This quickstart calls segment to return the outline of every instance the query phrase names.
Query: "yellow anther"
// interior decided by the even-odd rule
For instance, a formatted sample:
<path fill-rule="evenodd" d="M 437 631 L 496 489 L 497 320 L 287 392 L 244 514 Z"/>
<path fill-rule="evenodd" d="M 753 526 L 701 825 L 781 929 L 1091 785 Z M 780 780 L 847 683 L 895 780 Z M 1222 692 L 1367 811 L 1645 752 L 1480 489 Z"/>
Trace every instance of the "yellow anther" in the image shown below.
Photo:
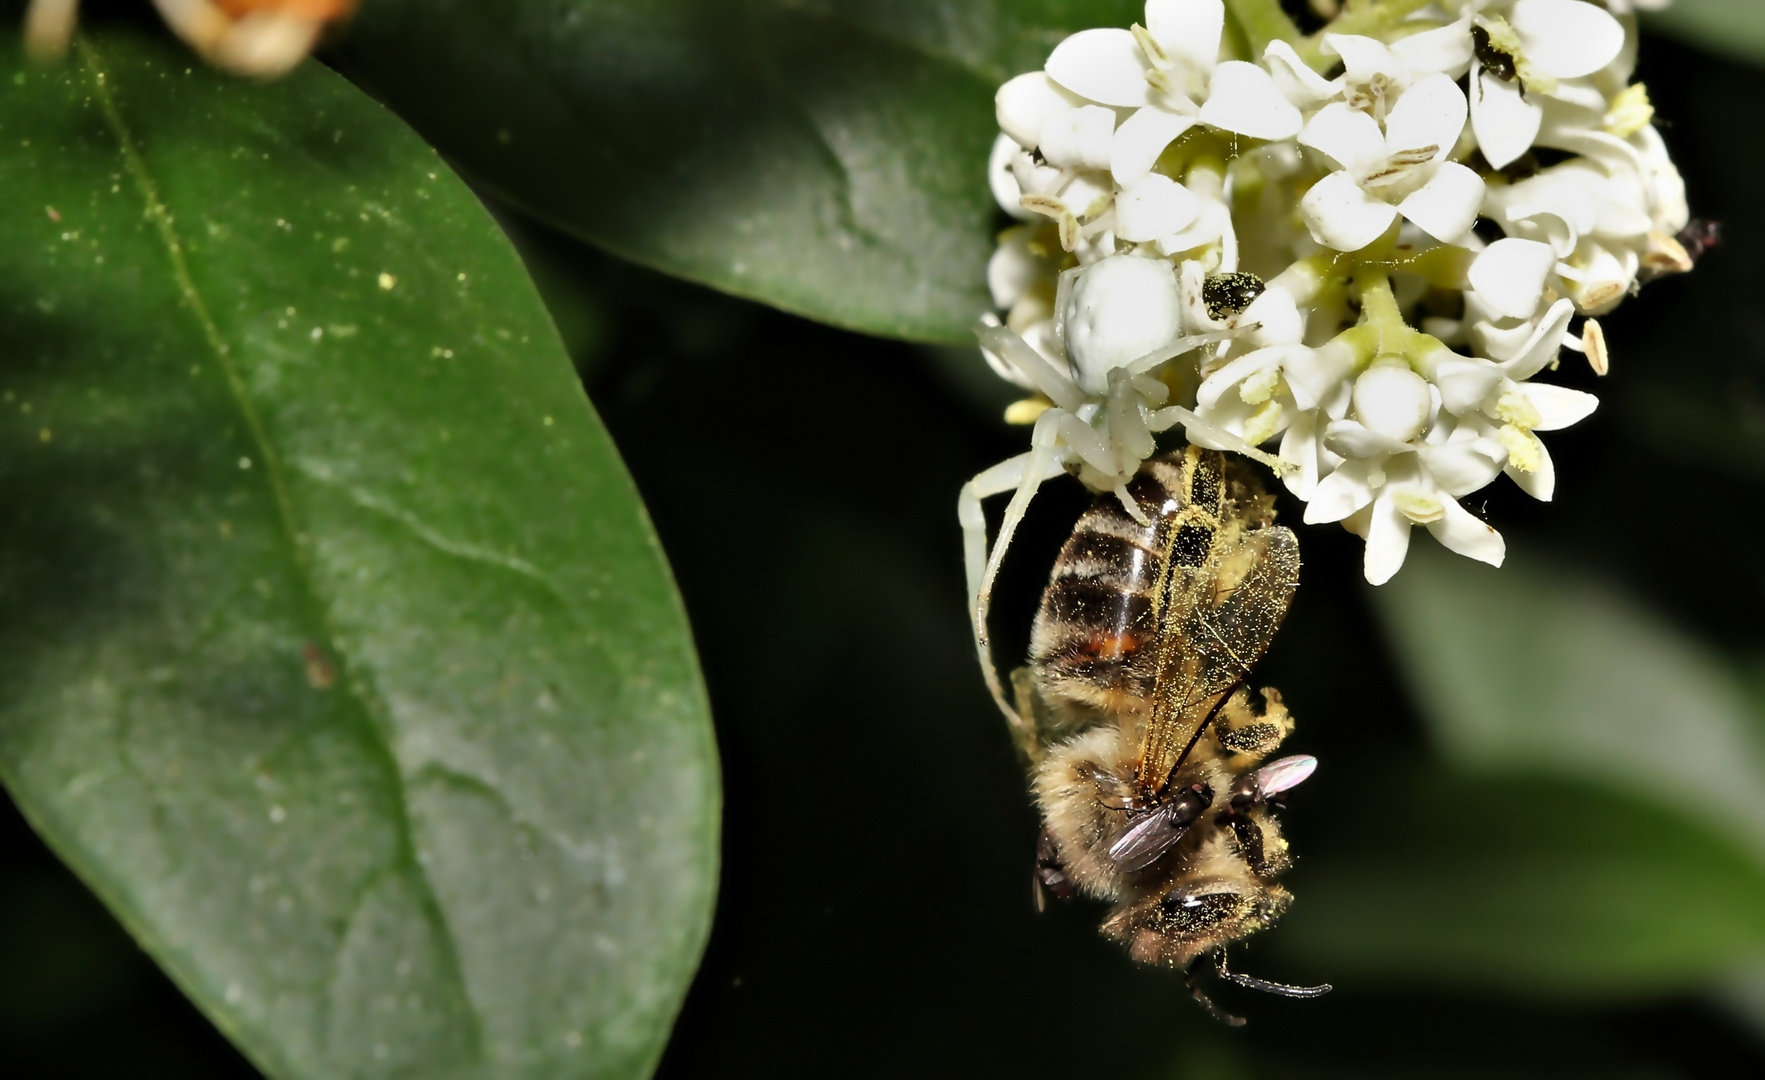
<path fill-rule="evenodd" d="M 1652 123 L 1655 112 L 1644 83 L 1638 82 L 1628 86 L 1614 98 L 1603 119 L 1603 126 L 1606 131 L 1619 138 L 1629 138 Z"/>
<path fill-rule="evenodd" d="M 1053 403 L 1046 398 L 1038 395 L 1011 403 L 1004 411 L 1004 422 L 1016 425 L 1032 425 Z"/>
<path fill-rule="evenodd" d="M 1536 408 L 1525 395 L 1511 391 L 1502 395 L 1496 406 L 1496 416 L 1508 424 L 1529 432 L 1540 423 L 1541 418 Z"/>
<path fill-rule="evenodd" d="M 1240 383 L 1239 392 L 1240 399 L 1247 405 L 1260 405 L 1270 400 L 1279 384 L 1281 376 L 1280 369 L 1272 365 L 1259 370 Z"/>
<path fill-rule="evenodd" d="M 1243 434 L 1244 442 L 1251 446 L 1258 446 L 1270 439 L 1281 427 L 1285 415 L 1280 402 L 1269 400 L 1246 422 Z"/>
<path fill-rule="evenodd" d="M 1508 464 L 1522 472 L 1535 473 L 1542 463 L 1542 449 L 1538 439 L 1528 431 L 1510 423 L 1497 430 L 1496 438 L 1509 453 Z"/>

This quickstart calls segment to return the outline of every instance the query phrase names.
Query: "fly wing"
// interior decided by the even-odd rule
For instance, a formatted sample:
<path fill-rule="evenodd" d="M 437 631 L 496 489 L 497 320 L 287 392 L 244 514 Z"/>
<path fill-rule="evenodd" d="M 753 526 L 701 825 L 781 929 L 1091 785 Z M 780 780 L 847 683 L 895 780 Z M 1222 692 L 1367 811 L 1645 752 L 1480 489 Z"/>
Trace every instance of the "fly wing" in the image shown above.
<path fill-rule="evenodd" d="M 1165 605 L 1164 650 L 1153 696 L 1153 712 L 1144 733 L 1136 780 L 1141 791 L 1150 795 L 1164 785 L 1184 746 L 1224 694 L 1243 681 L 1267 649 L 1286 614 L 1298 583 L 1300 560 L 1296 536 L 1283 526 L 1246 531 L 1223 529 L 1206 564 L 1172 577 L 1170 599 Z"/>

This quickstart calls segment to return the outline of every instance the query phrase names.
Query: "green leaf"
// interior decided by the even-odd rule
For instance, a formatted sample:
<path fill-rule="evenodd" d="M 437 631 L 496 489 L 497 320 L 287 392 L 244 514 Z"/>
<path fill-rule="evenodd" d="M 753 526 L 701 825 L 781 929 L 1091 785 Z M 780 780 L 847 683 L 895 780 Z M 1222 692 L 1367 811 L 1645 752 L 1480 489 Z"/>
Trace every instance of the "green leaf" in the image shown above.
<path fill-rule="evenodd" d="M 1314 809 L 1318 821 L 1339 824 L 1310 848 L 1293 886 L 1300 899 L 1283 931 L 1285 948 L 1334 970 L 1596 996 L 1680 989 L 1737 975 L 1765 955 L 1765 767 L 1758 711 L 1739 675 L 1721 660 L 1601 582 L 1550 564 L 1520 546 L 1499 571 L 1420 544 L 1395 580 L 1375 591 L 1376 609 L 1447 766 L 1405 762 L 1319 784 L 1340 805 Z"/>
<path fill-rule="evenodd" d="M 1765 62 L 1765 7 L 1756 0 L 1677 0 L 1664 10 L 1645 13 L 1645 25 L 1648 29 L 1667 34 L 1718 53 L 1753 62 Z"/>
<path fill-rule="evenodd" d="M 1448 761 L 1488 774 L 1538 771 L 1579 778 L 1651 802 L 1698 814 L 1765 859 L 1765 719 L 1737 670 L 1609 585 L 1548 562 L 1525 547 L 1510 552 L 1508 564 L 1497 570 L 1450 554 L 1431 544 L 1417 544 L 1401 574 L 1373 593 L 1390 639 L 1416 699 Z"/>
<path fill-rule="evenodd" d="M 1306 972 L 1340 983 L 1399 981 L 1495 986 L 1532 995 L 1624 996 L 1690 989 L 1765 953 L 1765 866 L 1709 820 L 1541 771 L 1506 778 L 1468 777 L 1416 762 L 1399 761 L 1375 771 L 1317 778 L 1334 805 L 1307 804 L 1294 812 L 1341 823 L 1338 835 L 1301 849 L 1303 860 L 1289 883 L 1298 899 L 1269 945 L 1304 960 Z"/>
<path fill-rule="evenodd" d="M 972 344 L 970 326 L 990 306 L 984 271 L 1002 220 L 985 181 L 988 154 L 997 133 L 991 96 L 1005 78 L 1038 67 L 1062 36 L 1088 26 L 1124 26 L 1143 17 L 1141 4 L 1119 0 L 956 3 L 951 0 L 666 0 L 379 0 L 364 5 L 334 55 L 344 69 L 497 193 L 542 219 L 636 262 L 836 325 L 889 336 Z"/>
<path fill-rule="evenodd" d="M 584 395 L 518 258 L 469 190 L 385 111 L 315 64 L 272 86 L 212 75 L 176 46 L 116 32 L 84 41 L 60 69 L 25 67 L 16 40 L 4 46 L 0 173 L 9 209 L 0 219 L 0 776 L 36 827 L 218 1025 L 273 1076 L 642 1076 L 656 1061 L 707 934 L 716 873 L 718 778 L 707 709 L 682 608 L 633 486 Z"/>

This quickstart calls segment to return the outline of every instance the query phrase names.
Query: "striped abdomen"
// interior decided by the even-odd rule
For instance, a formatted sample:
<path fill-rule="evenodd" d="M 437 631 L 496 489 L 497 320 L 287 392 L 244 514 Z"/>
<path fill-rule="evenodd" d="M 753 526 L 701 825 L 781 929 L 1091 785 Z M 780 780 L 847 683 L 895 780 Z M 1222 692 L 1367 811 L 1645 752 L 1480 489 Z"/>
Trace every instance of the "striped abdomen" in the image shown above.
<path fill-rule="evenodd" d="M 1137 710 L 1152 692 L 1158 674 L 1157 643 L 1171 567 L 1200 566 L 1207 561 L 1220 520 L 1223 463 L 1221 454 L 1192 447 L 1147 461 L 1126 488 L 1150 524 L 1136 522 L 1113 493 L 1102 495 L 1080 519 L 1057 559 L 1032 629 L 1030 657 L 1043 692 L 1052 700 L 1111 710 Z"/>

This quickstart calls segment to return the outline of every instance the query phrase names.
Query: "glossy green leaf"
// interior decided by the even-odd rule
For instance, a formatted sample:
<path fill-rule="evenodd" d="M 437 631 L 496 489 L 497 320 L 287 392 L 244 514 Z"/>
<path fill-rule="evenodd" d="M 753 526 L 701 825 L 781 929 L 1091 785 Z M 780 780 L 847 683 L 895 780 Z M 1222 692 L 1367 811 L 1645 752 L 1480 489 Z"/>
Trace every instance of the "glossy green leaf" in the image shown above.
<path fill-rule="evenodd" d="M 1765 717 L 1737 673 L 1706 648 L 1644 610 L 1606 583 L 1557 567 L 1525 547 L 1512 552 L 1507 565 L 1497 570 L 1446 553 L 1436 545 L 1418 543 L 1402 573 L 1373 594 L 1414 696 L 1448 760 L 1488 774 L 1539 771 L 1582 779 L 1643 800 L 1691 811 L 1756 852 L 1765 866 Z"/>
<path fill-rule="evenodd" d="M 1539 770 L 1503 778 L 1468 777 L 1418 762 L 1398 762 L 1376 771 L 1321 773 L 1316 782 L 1329 791 L 1302 807 L 1337 831 L 1306 847 L 1290 882 L 1297 901 L 1268 944 L 1303 961 L 1308 977 L 1324 977 L 1340 984 L 1399 981 L 1496 986 L 1530 995 L 1629 996 L 1695 988 L 1765 954 L 1765 865 L 1707 818 Z"/>
<path fill-rule="evenodd" d="M 1765 62 L 1765 5 L 1755 0 L 1677 0 L 1664 10 L 1646 13 L 1645 24 L 1649 29 L 1665 33 L 1718 53 L 1756 62 Z"/>
<path fill-rule="evenodd" d="M 986 163 L 996 133 L 991 96 L 1005 78 L 1039 66 L 1062 36 L 1088 26 L 1123 26 L 1142 18 L 1142 4 L 1123 0 L 807 0 L 378 0 L 364 6 L 334 53 L 345 71 L 390 104 L 430 140 L 502 195 L 540 218 L 634 261 L 827 322 L 878 334 L 972 344 L 970 326 L 990 306 L 984 271 L 1001 219 L 986 182 Z"/>
<path fill-rule="evenodd" d="M 1598 996 L 1679 989 L 1739 977 L 1765 956 L 1765 728 L 1740 676 L 1711 652 L 1600 581 L 1549 563 L 1521 546 L 1499 571 L 1418 543 L 1400 575 L 1373 593 L 1389 639 L 1446 764 L 1402 763 L 1322 782 L 1321 829 L 1293 883 L 1300 900 L 1283 931 L 1283 947 L 1336 971 Z"/>
<path fill-rule="evenodd" d="M 79 44 L 65 66 L 39 71 L 5 45 L 0 175 L 0 565 L 0 776 L 33 823 L 197 1002 L 266 1071 L 278 1077 L 639 1077 L 655 1063 L 706 937 L 716 874 L 719 782 L 707 710 L 683 612 L 638 498 L 514 252 L 474 197 L 413 134 L 357 91 L 315 64 L 272 86 L 210 74 L 177 46 L 116 32 Z"/>

